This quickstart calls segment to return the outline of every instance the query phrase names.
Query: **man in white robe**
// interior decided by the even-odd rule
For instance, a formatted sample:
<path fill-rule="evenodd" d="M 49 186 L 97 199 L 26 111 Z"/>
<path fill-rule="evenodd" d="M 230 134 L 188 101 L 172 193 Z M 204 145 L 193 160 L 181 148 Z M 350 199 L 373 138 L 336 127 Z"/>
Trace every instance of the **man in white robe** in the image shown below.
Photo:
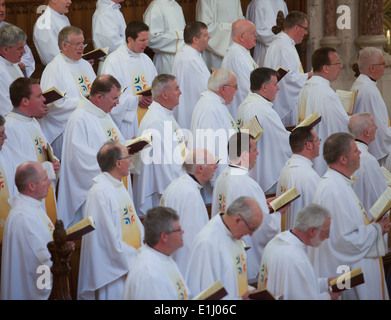
<path fill-rule="evenodd" d="M 226 212 L 228 207 L 238 198 L 242 196 L 254 198 L 262 210 L 263 214 L 263 222 L 259 229 L 251 235 L 245 235 L 243 239 L 247 246 L 251 248 L 246 251 L 247 259 L 247 273 L 248 279 L 253 279 L 257 277 L 264 248 L 268 242 L 277 234 L 281 231 L 281 218 L 286 209 L 270 214 L 268 204 L 264 192 L 257 182 L 248 175 L 254 166 L 258 153 L 255 140 L 245 133 L 239 133 L 232 136 L 229 142 L 230 155 L 231 163 L 218 177 L 214 188 L 211 215 L 214 216 Z"/>
<path fill-rule="evenodd" d="M 122 179 L 129 175 L 131 159 L 125 146 L 116 141 L 109 141 L 104 144 L 97 154 L 97 160 L 102 172 L 94 178 L 94 184 L 87 196 L 86 203 L 85 217 L 91 216 L 95 225 L 95 230 L 84 236 L 81 247 L 78 288 L 78 299 L 117 300 L 121 299 L 127 273 L 130 270 L 137 251 L 144 241 L 144 229 L 137 215 L 131 198 L 123 183 Z"/>
<path fill-rule="evenodd" d="M 370 210 L 373 205 L 387 188 L 388 186 L 380 167 L 379 163 L 373 155 L 369 153 L 369 147 L 376 139 L 377 126 L 371 114 L 362 112 L 352 115 L 348 124 L 349 131 L 355 138 L 357 146 L 361 153 L 360 158 L 360 167 L 353 175 L 356 182 L 351 186 L 357 195 L 364 207 L 366 212 L 370 214 Z"/>
<path fill-rule="evenodd" d="M 5 131 L 5 118 L 0 115 L 0 244 L 2 243 L 4 227 L 7 218 L 10 210 L 9 199 L 12 199 L 18 192 L 14 181 L 16 168 L 14 160 L 12 154 L 9 149 L 4 143 L 7 138 Z"/>
<path fill-rule="evenodd" d="M 275 296 L 285 300 L 323 300 L 338 299 L 341 293 L 334 293 L 329 290 L 329 278 L 317 278 L 307 255 L 306 247 L 318 247 L 324 240 L 329 238 L 331 214 L 326 208 L 315 204 L 311 204 L 298 211 L 297 220 L 293 229 L 285 231 L 275 236 L 268 244 L 265 249 L 261 264 L 258 282 L 258 290 L 268 289 Z"/>
<path fill-rule="evenodd" d="M 185 274 L 187 258 L 193 241 L 195 237 L 202 228 L 209 220 L 208 213 L 203 199 L 200 192 L 204 184 L 212 178 L 217 167 L 214 155 L 205 149 L 194 149 L 187 154 L 185 161 L 183 165 L 186 172 L 185 174 L 171 182 L 164 192 L 161 199 L 161 205 L 165 207 L 169 207 L 175 210 L 179 216 L 179 220 L 181 227 L 184 231 L 183 240 L 183 246 L 171 255 L 173 259 L 177 264 L 182 274 Z M 191 200 L 191 206 L 188 205 Z"/>
<path fill-rule="evenodd" d="M 227 144 L 230 137 L 234 132 L 237 132 L 237 127 L 234 119 L 227 108 L 237 92 L 238 83 L 235 74 L 231 71 L 227 69 L 218 69 L 209 77 L 208 84 L 208 90 L 202 93 L 201 96 L 194 109 L 190 129 L 192 138 L 189 142 L 190 148 L 196 148 L 207 149 L 219 159 L 218 167 L 214 176 L 211 180 L 206 183 L 202 191 L 204 200 L 208 204 L 212 202 L 211 198 L 216 179 L 219 175 L 229 163 L 229 159 L 227 149 Z"/>
<path fill-rule="evenodd" d="M 93 184 L 93 179 L 101 172 L 98 164 L 96 158 L 97 153 L 104 143 L 110 140 L 115 140 L 125 144 L 125 140 L 108 113 L 117 105 L 120 94 L 121 87 L 117 80 L 109 75 L 104 75 L 97 78 L 93 83 L 91 87 L 91 93 L 88 99 L 81 96 L 78 106 L 75 111 L 71 114 L 64 133 L 63 155 L 62 162 L 63 169 L 60 173 L 59 189 L 58 196 L 59 216 L 66 228 L 81 220 L 84 216 L 85 202 L 87 195 Z M 130 194 L 132 193 L 129 177 L 126 185 Z"/>
<path fill-rule="evenodd" d="M 6 25 L 0 28 L 0 71 L 1 75 L 0 82 L 0 98 L 1 102 L 0 111 L 0 115 L 5 116 L 11 111 L 13 107 L 10 99 L 9 90 L 11 83 L 18 78 L 23 76 L 23 74 L 18 64 L 19 64 L 23 55 L 24 55 L 27 36 L 24 31 L 17 27 L 12 25 Z"/>
<path fill-rule="evenodd" d="M 349 177 L 360 167 L 360 152 L 351 134 L 341 132 L 332 135 L 325 141 L 323 153 L 329 168 L 319 183 L 314 196 L 314 203 L 324 206 L 330 211 L 332 215 L 329 240 L 324 241 L 317 249 L 309 248 L 308 255 L 318 277 L 336 276 L 347 269 L 353 270 L 360 267 L 365 277 L 365 283 L 344 292 L 342 297 L 346 299 L 374 300 L 389 299 L 384 277 L 383 263 L 381 257 L 385 255 L 387 248 L 384 241 L 383 235 L 389 231 L 390 223 L 387 217 L 375 222 L 371 220 L 351 186 L 353 182 Z"/>
<path fill-rule="evenodd" d="M 279 82 L 280 90 L 276 97 L 274 104 L 274 109 L 276 110 L 285 126 L 295 126 L 297 121 L 297 111 L 298 105 L 297 103 L 300 91 L 308 79 L 310 79 L 313 73 L 305 73 L 295 46 L 303 41 L 304 36 L 308 34 L 308 23 L 307 16 L 301 12 L 293 11 L 288 14 L 284 22 L 284 30 L 275 36 L 268 49 L 265 56 L 264 67 L 268 67 L 277 70 L 280 66 L 288 72 L 283 79 Z"/>
<path fill-rule="evenodd" d="M 24 47 L 25 52 L 22 57 L 20 63 L 19 61 L 19 66 L 25 74 L 29 78 L 35 70 L 35 62 L 34 57 L 31 50 L 27 44 Z M 6 7 L 5 0 L 0 0 L 0 27 L 9 24 L 4 20 L 6 16 Z"/>
<path fill-rule="evenodd" d="M 48 287 L 41 288 L 37 285 L 42 274 L 42 265 L 45 272 L 50 274 L 50 268 L 52 265 L 51 256 L 47 247 L 48 242 L 52 241 L 52 235 L 54 227 L 51 221 L 42 209 L 42 200 L 47 196 L 49 187 L 51 183 L 47 176 L 45 169 L 38 162 L 26 162 L 17 167 L 15 179 L 19 193 L 10 201 L 11 209 L 5 225 L 4 232 L 2 250 L 1 281 L 1 289 L 0 296 L 1 300 L 47 300 L 51 292 L 52 284 Z"/>
<path fill-rule="evenodd" d="M 33 41 L 41 61 L 45 65 L 49 64 L 58 54 L 60 51 L 58 44 L 58 34 L 63 28 L 70 25 L 70 21 L 66 15 L 69 11 L 70 6 L 72 2 L 71 0 L 49 0 L 48 5 L 44 7 L 44 12 L 42 14 L 42 8 L 39 7 L 41 15 L 38 18 L 34 25 L 33 34 Z"/>
<path fill-rule="evenodd" d="M 176 76 L 179 85 L 182 91 L 180 98 L 178 107 L 174 109 L 174 115 L 178 122 L 181 128 L 190 129 L 191 120 L 194 108 L 203 92 L 207 90 L 207 84 L 211 73 L 208 69 L 202 57 L 202 53 L 208 46 L 208 42 L 210 38 L 207 27 L 204 23 L 196 21 L 188 24 L 184 30 L 184 46 L 176 53 L 172 70 L 172 74 Z"/>
<path fill-rule="evenodd" d="M 185 138 L 173 115 L 173 109 L 178 105 L 181 92 L 174 76 L 163 74 L 157 76 L 152 83 L 152 96 L 154 100 L 148 109 L 140 124 L 138 136 L 149 133 L 152 133 L 152 148 L 145 149 L 140 152 L 139 170 L 139 174 L 135 174 L 133 178 L 134 192 L 134 201 L 138 215 L 141 217 L 145 216 L 147 210 L 159 205 L 161 196 L 169 184 L 184 173 L 182 165 L 187 153 Z"/>
<path fill-rule="evenodd" d="M 151 86 L 153 79 L 157 76 L 157 71 L 152 61 L 144 52 L 148 44 L 149 34 L 149 27 L 144 23 L 140 21 L 131 21 L 126 28 L 126 42 L 106 58 L 101 70 L 101 74 L 112 74 L 120 83 L 122 88 L 126 89 L 121 95 L 118 106 L 110 113 L 112 117 L 125 139 L 129 140 L 138 134 L 138 106 L 146 110 L 152 102 L 151 95 L 146 96 L 137 93 L 146 89 Z"/>
<path fill-rule="evenodd" d="M 267 50 L 275 35 L 271 29 L 278 23 L 276 21 L 278 12 L 281 11 L 283 12 L 283 16 L 286 17 L 288 13 L 288 9 L 286 4 L 284 0 L 252 0 L 249 4 L 247 8 L 246 14 L 246 18 L 251 21 L 255 24 L 258 35 L 257 39 L 257 43 L 254 49 L 253 57 L 256 62 L 259 66 L 263 66 L 265 57 Z"/>
<path fill-rule="evenodd" d="M 121 5 L 120 4 L 125 0 L 97 0 L 96 5 L 96 9 L 92 17 L 92 40 L 94 49 L 104 48 L 109 47 L 108 54 L 112 53 L 120 46 L 126 42 L 125 34 L 126 24 L 124 17 L 120 9 Z M 103 57 L 99 64 L 99 69 L 103 64 Z"/>
<path fill-rule="evenodd" d="M 238 90 L 233 100 L 228 107 L 232 117 L 236 118 L 237 111 L 239 106 L 250 91 L 250 73 L 258 67 L 258 66 L 251 56 L 250 50 L 255 47 L 257 34 L 255 26 L 251 21 L 242 19 L 237 21 L 232 24 L 232 43 L 227 50 L 222 62 L 221 67 L 224 68 L 229 69 L 234 72 L 237 78 Z"/>
<path fill-rule="evenodd" d="M 52 183 L 49 189 L 49 194 L 44 203 L 44 209 L 54 224 L 57 219 L 56 186 L 60 169 L 60 163 L 54 154 L 52 160 L 50 156 L 51 152 L 51 147 L 37 120 L 45 116 L 48 111 L 38 80 L 23 77 L 16 80 L 10 85 L 10 98 L 15 108 L 7 115 L 5 126 L 7 134 L 6 144 L 11 152 L 16 166 L 28 161 L 36 161 L 42 164 L 46 171 L 49 179 Z"/>
<path fill-rule="evenodd" d="M 343 132 L 348 132 L 348 125 L 349 117 L 342 104 L 336 92 L 332 89 L 330 84 L 337 79 L 343 66 L 340 62 L 338 54 L 334 48 L 324 47 L 315 51 L 312 58 L 312 63 L 314 72 L 314 76 L 308 81 L 302 89 L 299 96 L 299 109 L 298 124 L 307 117 L 316 112 L 322 117 L 321 122 L 314 127 L 315 132 L 322 141 L 320 148 L 322 151 L 324 142 L 332 133 Z M 313 166 L 315 171 L 321 176 L 327 171 L 327 165 L 322 155 L 313 160 Z"/>
<path fill-rule="evenodd" d="M 183 31 L 186 25 L 185 20 L 181 6 L 174 0 L 153 0 L 149 5 L 143 15 L 143 21 L 150 27 L 150 38 L 147 45 L 154 51 L 154 56 L 153 60 L 155 64 L 158 74 L 171 74 L 173 62 L 177 51 L 183 46 Z"/>
<path fill-rule="evenodd" d="M 72 26 L 63 28 L 58 36 L 61 48 L 61 52 L 57 54 L 54 58 L 45 68 L 42 74 L 41 81 L 42 90 L 45 91 L 54 87 L 66 96 L 49 104 L 49 111 L 46 117 L 39 121 L 42 129 L 52 145 L 56 155 L 61 159 L 62 155 L 62 144 L 65 127 L 70 115 L 75 109 L 81 96 L 87 97 L 90 92 L 91 86 L 96 77 L 95 73 L 90 63 L 82 58 L 84 47 L 84 36 L 82 30 Z"/>
<path fill-rule="evenodd" d="M 250 292 L 247 277 L 247 267 L 246 252 L 241 239 L 244 236 L 253 234 L 259 227 L 262 223 L 264 215 L 259 205 L 254 199 L 247 197 L 240 197 L 233 202 L 227 210 L 227 212 L 216 215 L 203 228 L 194 239 L 188 262 L 185 279 L 193 295 L 197 295 L 219 280 L 227 291 L 227 295 L 223 299 L 231 300 L 240 298 L 247 299 Z"/>
<path fill-rule="evenodd" d="M 358 62 L 360 72 L 360 76 L 356 80 L 352 86 L 351 91 L 358 90 L 358 93 L 353 113 L 367 112 L 371 113 L 375 121 L 377 128 L 375 140 L 369 145 L 369 152 L 379 161 L 380 165 L 385 165 L 388 156 L 391 150 L 391 129 L 389 125 L 390 122 L 386 105 L 379 90 L 376 85 L 377 81 L 383 77 L 385 68 L 385 62 L 381 50 L 377 48 L 369 47 L 360 51 Z"/>
<path fill-rule="evenodd" d="M 170 256 L 183 245 L 182 237 L 184 232 L 179 222 L 179 217 L 174 209 L 162 207 L 156 207 L 148 211 L 144 221 L 145 233 L 145 244 L 138 251 L 134 262 L 128 274 L 125 285 L 123 295 L 123 300 L 188 300 L 191 294 L 182 274 L 175 262 Z"/>
<path fill-rule="evenodd" d="M 298 212 L 303 208 L 312 203 L 316 187 L 321 178 L 313 168 L 312 158 L 313 159 L 319 156 L 319 151 L 320 141 L 316 133 L 312 127 L 302 127 L 300 128 L 295 128 L 289 137 L 289 141 L 293 155 L 287 162 L 281 171 L 278 182 L 276 196 L 279 196 L 291 188 L 295 187 L 300 195 L 300 197 L 293 202 L 287 211 L 282 226 L 283 231 L 290 230 L 294 227 Z"/>
<path fill-rule="evenodd" d="M 279 89 L 277 82 L 277 75 L 276 71 L 268 68 L 258 68 L 251 73 L 249 78 L 251 91 L 239 107 L 237 114 L 237 123 L 240 127 L 256 116 L 264 132 L 257 142 L 257 149 L 261 153 L 253 170 L 251 170 L 250 175 L 261 187 L 267 195 L 275 194 L 278 180 L 280 173 L 286 162 L 292 154 L 289 144 L 289 138 L 290 132 L 286 130 L 277 113 L 273 108 L 273 102 Z"/>
<path fill-rule="evenodd" d="M 240 0 L 197 0 L 196 7 L 196 20 L 204 22 L 208 26 L 208 30 L 211 37 L 207 48 L 203 53 L 203 57 L 209 70 L 216 70 L 221 68 L 221 64 L 224 57 L 229 46 L 232 42 L 232 24 L 236 21 L 245 18 L 243 14 L 242 8 Z"/>

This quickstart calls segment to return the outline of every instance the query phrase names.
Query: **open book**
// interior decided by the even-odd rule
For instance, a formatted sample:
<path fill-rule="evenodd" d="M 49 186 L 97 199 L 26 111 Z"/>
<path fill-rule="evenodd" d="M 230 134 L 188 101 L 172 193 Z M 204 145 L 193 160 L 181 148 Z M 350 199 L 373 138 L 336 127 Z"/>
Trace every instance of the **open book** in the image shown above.
<path fill-rule="evenodd" d="M 278 67 L 276 71 L 277 71 L 278 75 L 277 76 L 277 82 L 278 82 L 289 72 L 283 68 L 281 66 L 279 67 Z"/>
<path fill-rule="evenodd" d="M 107 55 L 109 50 L 109 47 L 105 47 L 107 48 L 98 48 L 87 53 L 83 54 L 82 58 L 86 60 L 97 59 L 98 59 Z"/>
<path fill-rule="evenodd" d="M 136 94 L 139 95 L 146 96 L 150 96 L 152 95 L 151 90 L 152 87 L 150 86 L 142 90 L 137 92 Z"/>
<path fill-rule="evenodd" d="M 66 231 L 67 236 L 67 240 L 70 241 L 76 240 L 80 238 L 84 235 L 94 230 L 95 230 L 95 226 L 94 221 L 93 221 L 91 216 L 90 216 L 83 219 L 68 229 Z"/>
<path fill-rule="evenodd" d="M 391 186 L 391 172 L 388 170 L 383 166 L 382 165 L 381 170 L 382 172 L 386 181 L 387 185 Z"/>
<path fill-rule="evenodd" d="M 152 145 L 152 133 L 148 133 L 148 134 L 143 135 L 134 139 L 128 140 L 126 142 L 126 146 L 128 149 L 129 154 L 131 155 L 136 153 L 147 147 L 151 147 Z"/>
<path fill-rule="evenodd" d="M 47 161 L 51 162 L 52 163 L 54 162 L 55 158 L 53 154 L 52 148 L 51 147 L 49 143 L 48 142 L 46 147 L 47 151 Z"/>
<path fill-rule="evenodd" d="M 321 120 L 321 116 L 316 112 L 307 117 L 295 127 L 295 129 L 300 127 L 311 126 L 313 127 L 318 124 Z"/>
<path fill-rule="evenodd" d="M 282 297 L 277 297 L 273 295 L 270 291 L 266 289 L 261 289 L 263 290 L 256 291 L 250 294 L 249 297 L 250 299 L 255 300 L 280 300 L 281 298 Z"/>
<path fill-rule="evenodd" d="M 251 136 L 254 137 L 255 142 L 257 142 L 262 135 L 264 131 L 260 124 L 258 119 L 257 116 L 253 116 L 248 122 L 242 126 L 241 130 L 243 130 L 248 129 Z"/>
<path fill-rule="evenodd" d="M 45 104 L 48 104 L 58 100 L 65 97 L 65 92 L 63 93 L 60 92 L 57 88 L 53 87 L 49 89 L 43 92 L 42 94 L 45 98 L 46 99 Z"/>
<path fill-rule="evenodd" d="M 274 211 L 275 212 L 279 210 L 281 208 L 293 201 L 299 197 L 300 197 L 300 195 L 295 187 L 293 187 L 269 203 L 272 208 Z"/>
<path fill-rule="evenodd" d="M 349 91 L 340 90 L 336 90 L 336 92 L 344 108 L 349 115 L 353 113 L 354 108 L 355 104 L 357 98 L 358 90 L 354 90 L 353 92 Z"/>
<path fill-rule="evenodd" d="M 226 296 L 228 294 L 227 292 L 220 281 L 219 280 L 214 283 L 214 284 L 198 294 L 197 296 L 192 299 L 194 300 L 219 300 Z"/>
<path fill-rule="evenodd" d="M 330 291 L 335 292 L 341 292 L 352 288 L 365 282 L 364 276 L 360 267 L 351 271 L 347 272 L 336 278 L 331 281 L 330 280 L 330 285 L 329 287 Z"/>
<path fill-rule="evenodd" d="M 380 220 L 391 208 L 391 187 L 387 187 L 387 188 L 379 198 L 373 205 L 369 210 L 371 214 L 375 219 L 376 222 Z"/>

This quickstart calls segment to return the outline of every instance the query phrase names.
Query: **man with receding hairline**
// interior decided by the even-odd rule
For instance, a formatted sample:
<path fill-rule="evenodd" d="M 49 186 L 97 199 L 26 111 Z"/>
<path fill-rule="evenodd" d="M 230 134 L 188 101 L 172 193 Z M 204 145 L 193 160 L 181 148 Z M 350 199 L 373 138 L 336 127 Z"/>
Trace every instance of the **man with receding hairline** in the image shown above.
<path fill-rule="evenodd" d="M 3 238 L 1 276 L 1 294 L 0 296 L 2 300 L 46 300 L 50 296 L 52 284 L 48 287 L 42 288 L 38 287 L 39 279 L 42 274 L 38 271 L 38 267 L 47 266 L 46 272 L 50 272 L 50 268 L 52 264 L 51 256 L 47 248 L 48 242 L 52 241 L 52 234 L 54 227 L 48 216 L 42 209 L 42 200 L 47 196 L 49 187 L 51 183 L 42 165 L 36 162 L 25 162 L 18 166 L 15 176 L 15 180 L 19 193 L 10 201 L 11 209 L 5 225 Z"/>

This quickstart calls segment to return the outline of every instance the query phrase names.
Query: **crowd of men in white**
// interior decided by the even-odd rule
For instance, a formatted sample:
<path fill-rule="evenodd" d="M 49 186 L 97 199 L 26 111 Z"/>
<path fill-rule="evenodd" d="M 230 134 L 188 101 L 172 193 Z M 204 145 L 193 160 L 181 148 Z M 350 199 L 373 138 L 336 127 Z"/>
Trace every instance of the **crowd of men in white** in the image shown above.
<path fill-rule="evenodd" d="M 77 299 L 191 299 L 219 280 L 227 291 L 226 299 L 248 299 L 254 291 L 264 289 L 285 299 L 390 299 L 381 259 L 387 252 L 388 217 L 375 222 L 369 210 L 388 187 L 380 166 L 390 169 L 391 132 L 387 108 L 375 83 L 383 76 L 386 65 L 381 50 L 364 47 L 358 58 L 360 73 L 351 90 L 359 90 L 353 115 L 347 114 L 331 84 L 343 68 L 336 49 L 320 48 L 313 53 L 311 72 L 305 74 L 295 47 L 308 33 L 308 18 L 303 12 L 289 11 L 283 0 L 251 0 L 244 18 L 240 0 L 197 0 L 195 22 L 186 23 L 181 8 L 175 0 L 152 0 L 143 16 L 144 21 L 126 22 L 120 10 L 122 0 L 98 0 L 92 22 L 93 48 L 109 48 L 108 55 L 98 61 L 84 60 L 84 31 L 71 25 L 68 16 L 71 0 L 51 0 L 34 25 L 33 40 L 41 61 L 45 66 L 40 80 L 31 79 L 36 63 L 26 43 L 27 36 L 19 27 L 5 23 L 5 0 L 0 0 L 0 179 L 1 299 L 48 299 L 51 289 L 37 286 L 37 267 L 52 264 L 46 244 L 51 241 L 56 218 L 62 220 L 66 228 L 92 215 L 96 229 L 82 237 Z M 329 285 L 342 265 L 350 269 L 362 268 L 366 282 L 342 293 L 331 292 Z M 268 202 L 295 186 L 301 196 L 275 213 Z M 152 147 L 130 155 L 125 142 L 148 133 L 152 133 Z M 264 132 L 259 139 L 239 129 L 256 115 Z M 321 122 L 314 126 L 291 129 L 316 111 L 321 117 Z M 46 105 L 42 92 L 55 87 L 64 97 Z M 285 16 L 284 29 L 276 35 L 271 31 L 280 10 Z M 280 81 L 276 70 L 280 65 L 289 72 Z M 153 62 L 144 52 L 148 45 L 154 52 Z"/>

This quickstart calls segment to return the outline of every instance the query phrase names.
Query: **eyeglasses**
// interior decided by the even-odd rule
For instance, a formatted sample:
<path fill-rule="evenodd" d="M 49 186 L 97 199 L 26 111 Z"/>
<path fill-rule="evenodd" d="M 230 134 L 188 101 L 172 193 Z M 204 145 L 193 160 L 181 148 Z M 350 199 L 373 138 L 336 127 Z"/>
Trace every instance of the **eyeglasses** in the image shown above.
<path fill-rule="evenodd" d="M 114 99 L 110 97 L 105 95 L 106 94 L 101 93 L 102 95 L 103 96 L 109 99 L 114 103 L 118 103 L 119 101 L 119 97 L 118 97 Z"/>
<path fill-rule="evenodd" d="M 120 158 L 117 160 L 122 160 L 131 158 L 131 155 L 127 155 L 127 156 Z"/>
<path fill-rule="evenodd" d="M 68 41 L 64 41 L 67 43 L 72 46 L 76 48 L 84 48 L 88 45 L 84 43 L 83 42 L 79 43 L 72 43 Z"/>
<path fill-rule="evenodd" d="M 234 88 L 236 91 L 238 88 L 238 84 L 233 85 L 225 84 L 222 86 L 226 86 Z"/>
<path fill-rule="evenodd" d="M 168 234 L 176 232 L 182 232 L 182 230 L 180 226 L 178 229 L 174 229 L 169 232 L 166 233 Z"/>
<path fill-rule="evenodd" d="M 302 28 L 306 31 L 308 32 L 308 27 L 305 27 L 299 24 L 297 25 Z"/>
<path fill-rule="evenodd" d="M 382 63 L 378 64 L 372 64 L 375 66 L 385 66 L 386 64 L 384 60 Z"/>
<path fill-rule="evenodd" d="M 343 64 L 340 62 L 336 62 L 338 63 L 326 64 L 329 66 L 336 65 L 340 66 Z"/>
<path fill-rule="evenodd" d="M 316 142 L 320 142 L 323 140 L 318 138 L 317 140 L 311 140 L 307 142 L 312 142 L 312 143 Z"/>
<path fill-rule="evenodd" d="M 322 232 L 327 236 L 329 236 L 330 232 L 329 228 L 328 230 L 324 230 L 319 228 L 315 228 L 318 230 Z"/>
<path fill-rule="evenodd" d="M 240 213 L 239 215 L 243 221 L 246 225 L 248 229 L 250 232 L 250 233 L 254 233 L 258 228 L 259 227 L 250 227 L 248 223 L 243 217 Z"/>

